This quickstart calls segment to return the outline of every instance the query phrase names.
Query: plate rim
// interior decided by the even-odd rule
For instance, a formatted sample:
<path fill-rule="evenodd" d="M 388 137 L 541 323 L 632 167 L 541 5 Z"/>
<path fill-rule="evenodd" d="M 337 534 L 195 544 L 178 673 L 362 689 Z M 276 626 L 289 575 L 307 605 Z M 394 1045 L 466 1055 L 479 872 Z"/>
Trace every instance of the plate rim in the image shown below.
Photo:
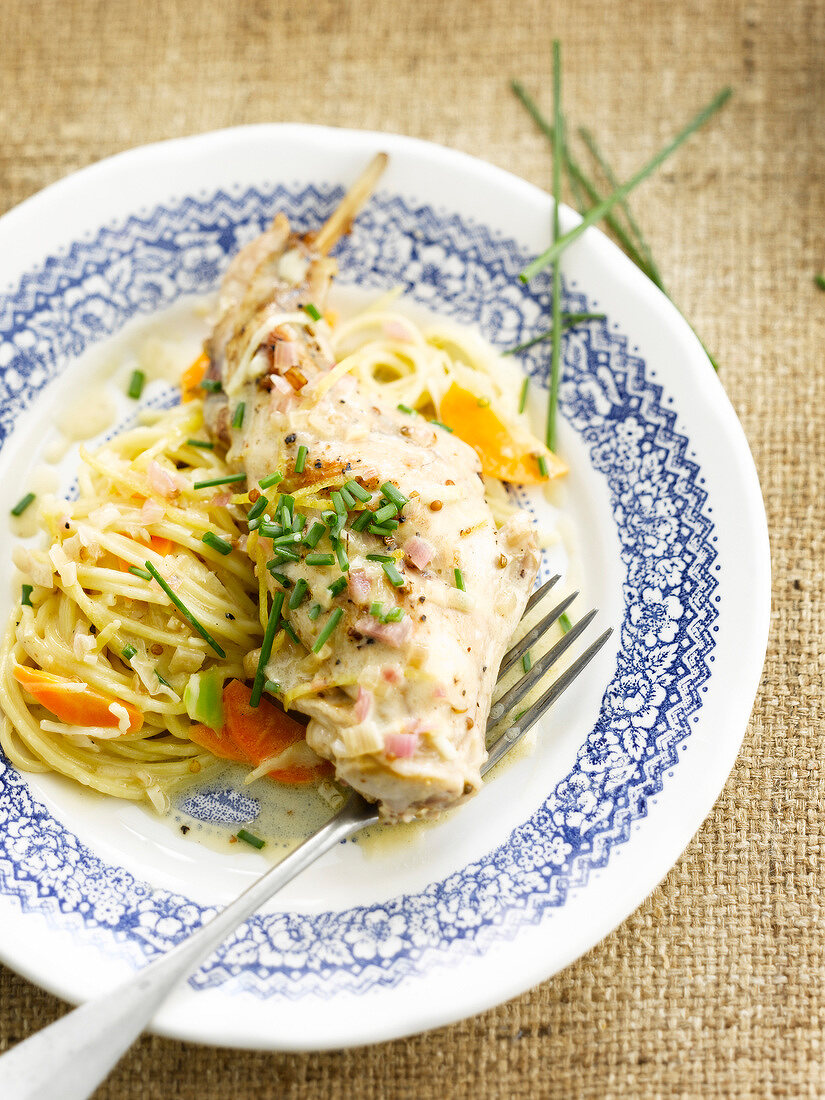
<path fill-rule="evenodd" d="M 677 830 L 685 835 L 675 856 L 672 843 L 646 878 L 645 893 L 612 915 L 610 925 L 585 936 L 565 954 L 570 956 L 551 972 L 556 973 L 597 943 L 632 913 L 670 870 L 701 825 L 726 782 L 744 736 L 761 675 L 770 622 L 770 563 L 767 521 L 755 466 L 739 419 L 696 336 L 672 304 L 599 229 L 591 229 L 583 236 L 603 252 L 600 258 L 618 267 L 626 286 L 650 299 L 689 350 L 697 368 L 695 382 L 700 388 L 702 399 L 716 402 L 715 416 L 724 424 L 726 441 L 737 454 L 739 477 L 745 479 L 748 527 L 762 536 L 755 545 L 755 569 L 761 575 L 754 618 L 762 620 L 757 635 L 764 639 L 761 662 L 754 662 L 750 686 L 740 694 L 741 734 L 728 743 L 725 763 L 719 766 L 720 782 L 713 782 L 703 810 L 694 810 L 690 823 Z M 280 138 L 294 134 L 320 141 L 332 133 L 338 142 L 350 140 L 376 145 L 387 142 L 486 176 L 493 185 L 522 190 L 524 195 L 552 210 L 552 198 L 541 189 L 502 168 L 457 150 L 419 139 L 380 132 L 289 123 L 263 124 L 223 129 L 144 145 L 117 153 L 53 183 L 6 213 L 0 220 L 0 240 L 38 210 L 39 205 L 50 201 L 55 192 L 83 186 L 90 178 L 119 170 L 122 164 L 157 154 L 164 155 L 172 147 L 183 152 L 192 142 L 219 141 L 227 136 L 238 140 L 251 133 L 276 132 Z M 513 975 L 502 997 L 502 983 L 498 983 L 494 994 L 456 1012 L 454 1008 L 430 1013 L 426 1021 L 419 1020 L 411 1026 L 389 1027 L 368 1041 L 377 1041 L 439 1026 L 498 1004 L 526 989 L 522 975 Z M 162 1011 L 154 1027 L 159 1033 L 204 1042 L 203 1031 L 196 1027 L 190 1034 L 178 1024 L 171 1025 Z M 8 965 L 61 996 L 72 999 L 58 981 L 48 983 L 16 962 Z M 328 1044 L 311 1043 L 276 1049 L 322 1049 L 365 1042 L 333 1036 Z M 257 1042 L 221 1042 L 221 1038 L 211 1034 L 206 1041 L 220 1045 L 268 1050 Z M 567 208 L 562 213 L 571 224 L 578 216 Z"/>

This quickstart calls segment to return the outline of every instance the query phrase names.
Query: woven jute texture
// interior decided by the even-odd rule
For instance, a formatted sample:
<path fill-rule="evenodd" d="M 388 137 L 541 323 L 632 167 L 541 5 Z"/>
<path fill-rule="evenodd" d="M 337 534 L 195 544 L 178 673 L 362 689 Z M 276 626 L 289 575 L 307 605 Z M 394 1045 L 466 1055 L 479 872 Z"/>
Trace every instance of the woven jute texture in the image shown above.
<path fill-rule="evenodd" d="M 504 3 L 499 0 L 370 0 L 301 2 L 1 0 L 0 22 L 0 208 L 6 209 L 74 169 L 136 144 L 247 122 L 297 120 L 395 131 L 431 139 L 485 158 L 546 187 L 551 167 L 547 149 L 507 88 L 508 77 L 519 76 L 549 106 L 549 52 L 554 35 L 563 40 L 569 121 L 591 126 L 621 175 L 632 171 L 726 82 L 737 92 L 724 113 L 640 189 L 633 202 L 673 296 L 719 361 L 724 384 L 750 441 L 761 478 L 772 536 L 774 583 L 772 634 L 762 684 L 738 762 L 712 814 L 665 881 L 626 923 L 570 969 L 497 1010 L 430 1034 L 360 1050 L 312 1055 L 255 1054 L 202 1048 L 156 1038 L 143 1038 L 97 1095 L 108 1098 L 365 1098 L 724 1097 L 825 1096 L 823 875 L 823 550 L 825 543 L 825 298 L 812 279 L 825 265 L 825 4 L 820 0 L 586 0 Z M 65 1006 L 8 971 L 0 971 L 0 1048 L 58 1017 Z"/>

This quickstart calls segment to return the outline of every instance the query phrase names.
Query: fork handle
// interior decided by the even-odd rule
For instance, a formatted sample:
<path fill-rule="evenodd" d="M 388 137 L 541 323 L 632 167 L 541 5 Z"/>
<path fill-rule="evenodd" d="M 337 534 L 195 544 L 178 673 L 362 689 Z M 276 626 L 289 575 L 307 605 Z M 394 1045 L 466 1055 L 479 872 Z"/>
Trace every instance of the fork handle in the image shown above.
<path fill-rule="evenodd" d="M 238 925 L 257 911 L 259 907 L 315 860 L 339 843 L 378 819 L 376 811 L 356 795 L 350 798 L 337 815 L 189 937 L 112 991 L 77 1008 L 0 1056 L 0 1097 L 7 1100 L 86 1100 L 145 1028 L 174 985 L 197 967 Z"/>

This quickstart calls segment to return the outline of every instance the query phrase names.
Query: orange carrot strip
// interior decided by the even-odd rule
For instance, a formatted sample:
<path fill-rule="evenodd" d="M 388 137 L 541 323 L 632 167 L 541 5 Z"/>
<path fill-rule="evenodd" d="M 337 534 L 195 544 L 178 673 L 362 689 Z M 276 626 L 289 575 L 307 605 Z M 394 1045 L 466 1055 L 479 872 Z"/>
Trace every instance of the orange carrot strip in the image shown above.
<path fill-rule="evenodd" d="M 182 398 L 184 402 L 193 400 L 197 396 L 200 383 L 203 379 L 209 367 L 210 360 L 206 352 L 202 352 L 182 373 L 181 382 Z"/>
<path fill-rule="evenodd" d="M 484 473 L 501 480 L 523 484 L 539 484 L 546 480 L 539 470 L 535 447 L 529 448 L 519 441 L 515 441 L 506 426 L 489 405 L 480 405 L 476 395 L 453 383 L 442 400 L 439 410 L 439 417 L 442 422 L 452 428 L 456 435 L 476 450 Z M 567 472 L 568 467 L 559 457 L 541 446 L 540 453 L 544 455 L 550 479 Z"/>
<path fill-rule="evenodd" d="M 115 703 L 125 709 L 129 718 L 129 733 L 137 732 L 143 726 L 143 715 L 136 707 L 104 694 L 81 682 L 69 680 L 60 676 L 27 666 L 15 665 L 13 671 L 14 677 L 31 696 L 63 722 L 78 726 L 114 727 L 119 724 L 119 719 L 109 708 Z"/>

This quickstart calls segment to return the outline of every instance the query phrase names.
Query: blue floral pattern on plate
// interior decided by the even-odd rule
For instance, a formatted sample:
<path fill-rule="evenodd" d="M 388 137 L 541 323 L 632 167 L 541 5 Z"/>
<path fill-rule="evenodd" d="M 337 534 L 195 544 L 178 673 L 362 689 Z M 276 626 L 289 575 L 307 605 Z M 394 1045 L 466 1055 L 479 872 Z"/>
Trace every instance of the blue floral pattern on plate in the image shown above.
<path fill-rule="evenodd" d="M 570 772 L 535 813 L 490 854 L 420 892 L 377 905 L 309 916 L 288 913 L 254 917 L 190 980 L 192 988 L 246 988 L 262 996 L 333 996 L 338 989 L 356 993 L 391 985 L 461 953 L 481 954 L 495 937 L 513 937 L 523 924 L 535 924 L 608 859 L 659 790 L 691 728 L 709 672 L 717 607 L 713 529 L 700 474 L 659 387 L 623 337 L 601 321 L 567 336 L 560 397 L 562 412 L 587 445 L 593 466 L 606 480 L 626 573 L 617 668 L 603 698 L 599 715 Z M 185 294 L 213 291 L 229 258 L 282 208 L 297 227 L 317 227 L 341 197 L 340 189 L 312 186 L 297 191 L 274 186 L 186 199 L 102 230 L 48 260 L 0 298 L 0 443 L 6 439 L 17 418 L 68 359 L 120 329 L 129 319 L 165 308 Z M 346 280 L 379 290 L 400 284 L 411 299 L 479 329 L 500 348 L 530 337 L 550 313 L 546 280 L 523 287 L 516 277 L 527 258 L 517 245 L 453 214 L 379 195 L 360 216 L 356 232 L 342 242 L 338 255 Z M 213 913 L 179 895 L 156 889 L 94 855 L 33 798 L 24 779 L 0 756 L 0 890 L 22 906 L 140 964 L 166 949 Z M 534 379 L 546 374 L 546 356 L 537 348 L 524 362 Z M 563 309 L 588 310 L 586 296 L 566 288 Z"/>

